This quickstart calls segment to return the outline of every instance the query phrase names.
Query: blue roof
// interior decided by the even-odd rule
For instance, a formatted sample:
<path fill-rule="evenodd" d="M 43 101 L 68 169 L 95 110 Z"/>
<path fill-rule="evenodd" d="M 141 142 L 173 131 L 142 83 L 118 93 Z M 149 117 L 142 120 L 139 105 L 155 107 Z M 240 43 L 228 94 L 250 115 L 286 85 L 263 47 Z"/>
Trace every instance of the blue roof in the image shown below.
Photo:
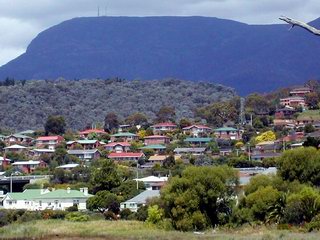
<path fill-rule="evenodd" d="M 188 142 L 209 142 L 213 140 L 212 138 L 187 138 L 183 141 Z"/>

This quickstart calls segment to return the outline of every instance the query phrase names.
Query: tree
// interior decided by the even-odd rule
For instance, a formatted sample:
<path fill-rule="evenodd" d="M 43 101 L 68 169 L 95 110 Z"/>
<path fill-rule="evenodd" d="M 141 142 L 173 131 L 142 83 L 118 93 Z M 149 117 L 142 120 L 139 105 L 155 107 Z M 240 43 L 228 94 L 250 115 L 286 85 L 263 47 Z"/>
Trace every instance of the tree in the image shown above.
<path fill-rule="evenodd" d="M 94 168 L 92 173 L 91 180 L 91 184 L 93 185 L 94 191 L 95 192 L 101 191 L 103 190 L 107 190 L 109 191 L 114 188 L 120 186 L 121 182 L 121 175 L 116 164 L 112 161 L 112 160 L 108 159 L 107 160 L 103 160 L 103 161 L 100 167 L 96 168 Z"/>
<path fill-rule="evenodd" d="M 113 130 L 118 128 L 119 126 L 119 122 L 118 117 L 115 113 L 111 112 L 112 113 L 108 113 L 105 118 L 104 125 L 104 130 L 107 132 L 111 132 Z"/>
<path fill-rule="evenodd" d="M 111 210 L 109 209 L 114 207 L 112 206 L 114 205 L 119 205 L 120 202 L 118 197 L 114 193 L 110 193 L 109 191 L 104 190 L 96 193 L 95 196 L 91 197 L 87 200 L 87 208 L 92 211 L 94 210 L 98 210 L 103 213 L 103 212 Z"/>
<path fill-rule="evenodd" d="M 305 98 L 306 98 L 306 103 L 310 109 L 319 109 L 319 104 L 318 106 L 320 99 L 318 93 L 314 92 L 310 92 L 312 93 L 308 93 Z"/>
<path fill-rule="evenodd" d="M 139 125 L 143 126 L 147 124 L 148 122 L 147 116 L 145 114 L 138 112 L 135 113 L 127 117 L 125 121 L 126 123 L 132 126 L 136 126 Z"/>
<path fill-rule="evenodd" d="M 57 135 L 61 135 L 65 133 L 65 130 L 66 124 L 63 116 L 51 116 L 53 115 L 49 116 L 46 122 L 44 127 L 45 129 L 45 134 L 47 135 L 52 134 Z"/>
<path fill-rule="evenodd" d="M 278 160 L 278 174 L 285 180 L 292 181 L 297 180 L 303 183 L 312 183 L 313 185 L 320 186 L 320 156 L 319 152 L 316 148 L 310 147 L 306 147 L 304 148 L 299 148 L 285 151 L 282 155 Z"/>
<path fill-rule="evenodd" d="M 231 210 L 232 195 L 234 197 L 234 186 L 236 186 L 238 181 L 235 171 L 231 168 L 225 167 L 194 167 L 192 166 L 185 169 L 182 173 L 182 177 L 173 177 L 164 188 L 161 195 L 165 211 L 165 216 L 171 218 L 174 228 L 178 230 L 187 231 L 196 229 L 201 230 L 208 226 L 214 226 L 230 216 Z"/>
<path fill-rule="evenodd" d="M 175 109 L 173 107 L 169 106 L 162 106 L 156 114 L 157 118 L 156 121 L 161 122 L 171 121 L 174 122 L 175 120 Z"/>
<path fill-rule="evenodd" d="M 272 141 L 276 140 L 276 136 L 274 132 L 272 131 L 269 131 L 265 132 L 261 134 L 255 138 L 255 142 L 258 143 L 266 141 Z"/>

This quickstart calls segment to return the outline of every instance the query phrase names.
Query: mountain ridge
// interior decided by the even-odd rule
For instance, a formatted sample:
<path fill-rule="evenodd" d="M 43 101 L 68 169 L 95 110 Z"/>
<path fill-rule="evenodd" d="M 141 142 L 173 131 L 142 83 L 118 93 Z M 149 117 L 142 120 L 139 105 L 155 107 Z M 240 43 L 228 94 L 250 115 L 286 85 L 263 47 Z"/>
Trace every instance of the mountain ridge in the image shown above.
<path fill-rule="evenodd" d="M 132 80 L 161 79 L 169 77 L 197 81 L 208 81 L 233 87 L 242 95 L 257 91 L 266 92 L 283 86 L 302 83 L 309 79 L 319 78 L 320 72 L 317 68 L 320 58 L 320 39 L 303 30 L 298 28 L 288 31 L 289 26 L 284 24 L 258 25 L 251 25 L 235 21 L 216 18 L 195 16 L 191 17 L 84 17 L 71 19 L 56 25 L 38 34 L 36 38 L 31 41 L 25 53 L 0 68 L 0 79 L 11 77 L 19 79 L 55 79 L 59 77 L 63 77 L 68 79 L 120 77 Z M 320 25 L 320 19 L 316 19 L 312 24 L 316 26 Z"/>

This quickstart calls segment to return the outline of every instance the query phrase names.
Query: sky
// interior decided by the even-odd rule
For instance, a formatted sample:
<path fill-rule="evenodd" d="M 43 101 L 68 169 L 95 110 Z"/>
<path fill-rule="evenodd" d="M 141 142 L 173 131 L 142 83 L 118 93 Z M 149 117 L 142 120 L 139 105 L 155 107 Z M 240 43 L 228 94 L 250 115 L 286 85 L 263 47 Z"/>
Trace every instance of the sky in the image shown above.
<path fill-rule="evenodd" d="M 284 15 L 306 22 L 308 22 L 320 17 L 320 7 L 319 0 L 0 0 L 0 66 L 24 53 L 31 40 L 37 36 L 37 34 L 51 26 L 58 24 L 63 21 L 76 17 L 98 16 L 98 5 L 100 10 L 100 15 L 113 16 L 202 16 L 215 17 L 234 20 L 250 24 L 273 24 L 282 23 L 277 17 Z"/>

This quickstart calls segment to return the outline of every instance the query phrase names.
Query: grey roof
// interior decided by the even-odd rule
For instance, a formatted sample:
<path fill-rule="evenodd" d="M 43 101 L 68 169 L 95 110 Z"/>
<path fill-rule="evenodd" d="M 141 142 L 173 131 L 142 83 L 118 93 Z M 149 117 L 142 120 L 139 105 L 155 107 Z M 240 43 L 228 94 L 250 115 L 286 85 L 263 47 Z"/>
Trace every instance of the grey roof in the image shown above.
<path fill-rule="evenodd" d="M 131 199 L 128 200 L 124 203 L 139 203 L 143 204 L 147 202 L 145 201 L 150 198 L 157 197 L 161 196 L 160 195 L 160 191 L 158 190 L 147 190 L 139 194 Z"/>
<path fill-rule="evenodd" d="M 78 155 L 83 154 L 93 154 L 97 152 L 99 150 L 95 149 L 88 149 L 86 150 L 68 150 L 67 153 L 69 154 L 73 154 L 75 155 L 80 154 Z"/>
<path fill-rule="evenodd" d="M 178 148 L 174 149 L 174 152 L 191 152 L 189 153 L 198 152 L 205 152 L 206 148 Z"/>

